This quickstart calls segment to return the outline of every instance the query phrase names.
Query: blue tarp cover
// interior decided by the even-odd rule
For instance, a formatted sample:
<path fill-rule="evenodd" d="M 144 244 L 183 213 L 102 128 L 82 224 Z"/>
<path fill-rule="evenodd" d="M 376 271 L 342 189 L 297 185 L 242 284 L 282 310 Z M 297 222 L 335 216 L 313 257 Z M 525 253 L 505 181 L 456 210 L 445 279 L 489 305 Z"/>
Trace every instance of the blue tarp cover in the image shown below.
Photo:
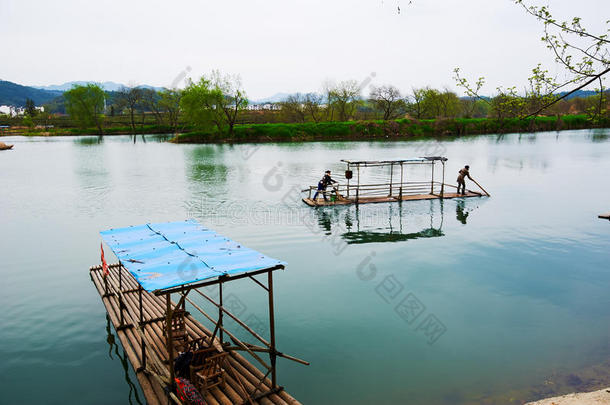
<path fill-rule="evenodd" d="M 124 266 L 136 279 L 141 286 L 149 292 L 192 283 L 224 275 L 231 275 L 270 268 L 285 263 L 248 248 L 205 227 L 193 220 L 164 223 L 153 223 L 99 232 L 104 240 Z"/>

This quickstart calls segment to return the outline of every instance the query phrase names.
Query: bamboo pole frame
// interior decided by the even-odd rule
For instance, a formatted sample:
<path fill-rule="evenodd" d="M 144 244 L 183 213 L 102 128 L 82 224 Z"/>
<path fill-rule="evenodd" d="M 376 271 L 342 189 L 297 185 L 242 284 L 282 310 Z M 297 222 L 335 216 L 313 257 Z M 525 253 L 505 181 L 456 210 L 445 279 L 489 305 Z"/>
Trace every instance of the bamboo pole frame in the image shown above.
<path fill-rule="evenodd" d="M 434 192 L 434 177 L 435 161 L 432 161 L 431 165 L 432 169 L 431 175 L 430 190 L 430 194 L 433 194 Z"/>
<path fill-rule="evenodd" d="M 232 279 L 248 277 L 268 292 L 269 326 L 270 340 L 266 340 L 236 316 L 223 306 L 222 284 L 228 280 L 222 277 L 215 281 L 206 285 L 219 284 L 219 303 L 198 289 L 199 286 L 191 286 L 177 290 L 165 291 L 166 303 L 165 313 L 167 326 L 166 339 L 166 349 L 169 356 L 168 370 L 170 381 L 174 381 L 174 372 L 173 368 L 174 356 L 174 345 L 171 327 L 172 317 L 175 311 L 171 305 L 170 293 L 178 291 L 183 295 L 174 308 L 178 308 L 187 302 L 207 319 L 215 324 L 215 328 L 209 339 L 209 346 L 221 351 L 245 351 L 260 363 L 267 371 L 259 381 L 248 400 L 252 400 L 252 396 L 263 383 L 267 376 L 271 374 L 271 387 L 268 391 L 258 394 L 254 400 L 280 391 L 284 388 L 277 384 L 277 357 L 282 357 L 306 365 L 310 363 L 298 358 L 279 352 L 276 347 L 275 320 L 275 307 L 273 289 L 273 271 L 284 267 L 282 265 L 256 272 L 256 274 L 267 273 L 267 286 L 253 277 L 252 272 Z M 263 344 L 265 347 L 245 343 L 226 328 L 223 323 L 224 314 L 228 316 Z M 215 306 L 218 311 L 218 320 L 214 318 L 192 300 L 187 297 L 188 293 L 193 290 Z M 228 343 L 224 345 L 224 337 L 225 333 L 236 346 L 232 346 Z M 266 353 L 270 356 L 268 363 L 256 353 Z M 219 344 L 215 343 L 217 331 L 220 335 Z"/>

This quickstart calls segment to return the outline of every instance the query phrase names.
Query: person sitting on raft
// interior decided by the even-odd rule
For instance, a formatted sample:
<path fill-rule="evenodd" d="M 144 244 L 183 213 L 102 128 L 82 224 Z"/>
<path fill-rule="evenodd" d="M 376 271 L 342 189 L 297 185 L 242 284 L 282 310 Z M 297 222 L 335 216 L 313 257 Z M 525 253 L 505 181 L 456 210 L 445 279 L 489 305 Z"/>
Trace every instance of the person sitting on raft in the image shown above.
<path fill-rule="evenodd" d="M 327 186 L 333 183 L 337 183 L 337 181 L 336 181 L 331 178 L 331 171 L 329 170 L 328 169 L 322 179 L 318 182 L 317 190 L 315 194 L 314 195 L 313 200 L 316 201 L 317 197 L 321 192 L 325 201 L 328 201 L 326 194 L 326 190 Z"/>
<path fill-rule="evenodd" d="M 458 187 L 457 188 L 457 194 L 460 194 L 460 187 L 462 191 L 461 194 L 465 196 L 465 177 L 468 177 L 471 181 L 472 179 L 469 173 L 469 166 L 467 165 L 459 171 L 459 174 L 457 178 Z"/>

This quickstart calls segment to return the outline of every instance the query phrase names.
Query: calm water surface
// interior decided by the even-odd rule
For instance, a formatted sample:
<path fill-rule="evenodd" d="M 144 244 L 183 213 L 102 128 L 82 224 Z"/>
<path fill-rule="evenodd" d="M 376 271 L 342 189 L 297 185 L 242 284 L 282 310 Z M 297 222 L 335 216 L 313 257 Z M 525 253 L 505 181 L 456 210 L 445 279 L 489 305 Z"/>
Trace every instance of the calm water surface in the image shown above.
<path fill-rule="evenodd" d="M 507 403 L 558 391 L 565 376 L 578 375 L 586 385 L 589 370 L 610 359 L 610 224 L 596 215 L 610 210 L 610 130 L 469 137 L 451 141 L 315 143 L 252 145 L 177 145 L 165 143 L 163 137 L 120 137 L 8 138 L 2 141 L 16 144 L 13 151 L 0 152 L 0 275 L 2 279 L 0 299 L 0 404 L 66 403 L 115 404 L 143 401 L 143 396 L 131 383 L 134 374 L 125 371 L 122 348 L 110 345 L 114 331 L 107 325 L 104 308 L 88 277 L 88 268 L 99 261 L 100 230 L 139 223 L 194 218 L 243 244 L 289 263 L 286 270 L 275 276 L 277 341 L 280 350 L 311 361 L 309 368 L 281 359 L 278 378 L 291 394 L 308 404 L 428 404 Z M 493 197 L 310 209 L 301 203 L 293 191 L 315 183 L 328 167 L 339 177 L 344 168 L 339 159 L 386 159 L 420 156 L 427 153 L 448 155 L 447 179 L 453 183 L 460 167 L 470 163 L 472 174 Z M 252 282 L 235 282 L 228 292 L 239 298 L 241 317 L 265 321 L 265 298 Z M 383 179 L 388 172 L 366 172 L 370 179 Z"/>

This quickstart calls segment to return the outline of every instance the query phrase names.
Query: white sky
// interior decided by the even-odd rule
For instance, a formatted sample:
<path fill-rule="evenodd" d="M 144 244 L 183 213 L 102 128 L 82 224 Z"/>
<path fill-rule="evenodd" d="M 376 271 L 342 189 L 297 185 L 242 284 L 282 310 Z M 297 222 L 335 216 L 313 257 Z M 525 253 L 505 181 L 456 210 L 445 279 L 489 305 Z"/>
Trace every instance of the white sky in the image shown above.
<path fill-rule="evenodd" d="M 410 6 L 407 0 L 288 0 L 162 1 L 148 0 L 96 1 L 58 0 L 52 1 L 0 0 L 0 79 L 27 85 L 59 84 L 73 80 L 113 81 L 122 83 L 168 86 L 188 67 L 192 69 L 188 75 L 196 78 L 212 69 L 240 74 L 248 96 L 254 99 L 281 93 L 319 91 L 323 81 L 353 79 L 362 82 L 375 71 L 371 84 L 389 83 L 408 93 L 413 86 L 448 87 L 454 89 L 453 68 L 459 66 L 467 78 L 485 76 L 488 81 L 483 93 L 490 94 L 500 85 L 524 87 L 532 67 L 541 61 L 555 72 L 553 58 L 540 40 L 543 26 L 510 0 L 414 0 Z M 548 4 L 558 19 L 583 18 L 583 24 L 598 32 L 604 28 L 604 21 L 610 18 L 610 0 L 532 0 L 536 4 Z"/>

